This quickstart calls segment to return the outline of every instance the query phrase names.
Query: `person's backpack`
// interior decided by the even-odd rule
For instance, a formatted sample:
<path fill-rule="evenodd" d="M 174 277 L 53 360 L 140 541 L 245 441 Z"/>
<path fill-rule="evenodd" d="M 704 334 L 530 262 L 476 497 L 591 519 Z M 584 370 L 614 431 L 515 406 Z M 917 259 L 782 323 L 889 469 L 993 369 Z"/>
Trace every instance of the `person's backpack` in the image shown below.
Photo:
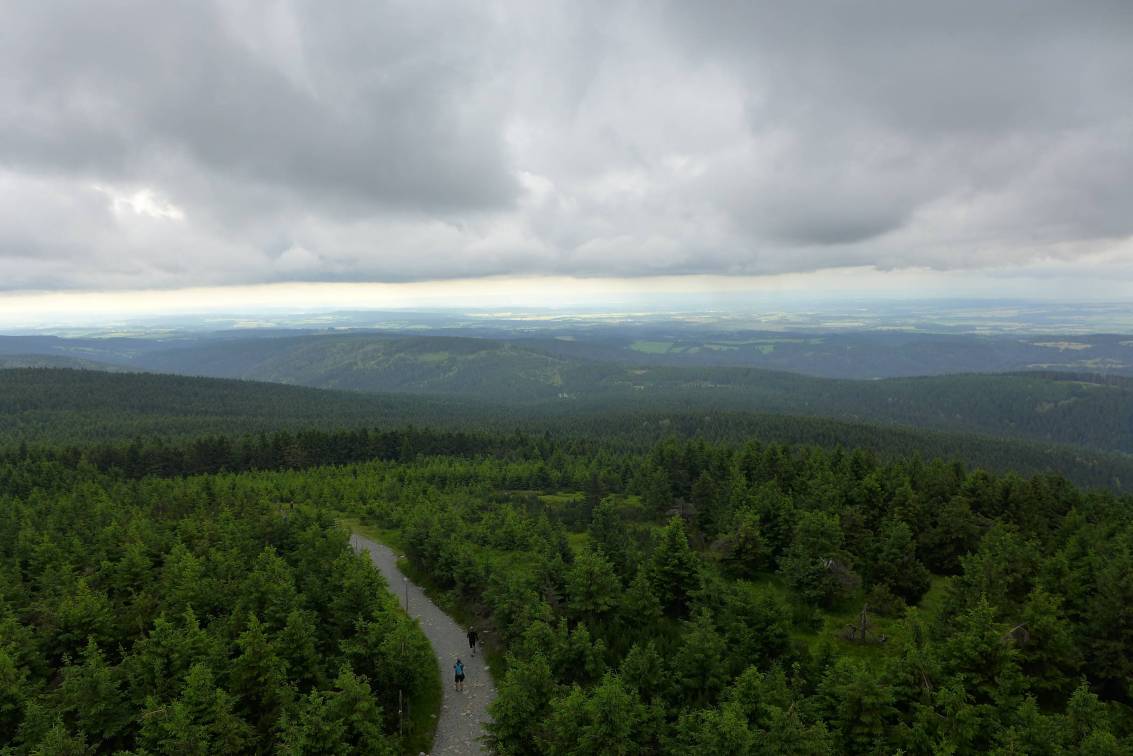
<path fill-rule="evenodd" d="M 456 668 L 456 674 L 460 675 L 464 673 L 464 671 L 463 664 L 458 662 L 455 666 Z"/>

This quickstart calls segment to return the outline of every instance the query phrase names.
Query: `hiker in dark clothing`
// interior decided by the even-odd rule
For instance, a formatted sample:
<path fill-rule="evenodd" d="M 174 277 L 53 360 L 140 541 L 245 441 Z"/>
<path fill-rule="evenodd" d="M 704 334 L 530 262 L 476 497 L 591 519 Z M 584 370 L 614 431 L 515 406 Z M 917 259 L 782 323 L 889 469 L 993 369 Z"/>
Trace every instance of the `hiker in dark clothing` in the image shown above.
<path fill-rule="evenodd" d="M 463 684 L 465 679 L 464 666 L 461 659 L 457 658 L 454 668 L 455 678 L 455 689 L 459 692 L 463 690 Z"/>
<path fill-rule="evenodd" d="M 472 656 L 476 656 L 476 651 L 478 640 L 478 632 L 474 627 L 470 627 L 467 632 L 467 637 Z"/>

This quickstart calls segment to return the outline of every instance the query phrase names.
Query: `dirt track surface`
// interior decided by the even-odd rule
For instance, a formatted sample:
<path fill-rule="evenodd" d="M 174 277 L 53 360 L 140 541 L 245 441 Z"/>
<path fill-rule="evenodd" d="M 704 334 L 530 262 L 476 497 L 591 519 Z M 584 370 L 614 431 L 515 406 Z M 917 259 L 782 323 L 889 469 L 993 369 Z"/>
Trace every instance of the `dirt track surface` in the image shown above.
<path fill-rule="evenodd" d="M 487 753 L 481 744 L 485 724 L 489 721 L 488 706 L 496 694 L 483 656 L 470 657 L 465 628 L 461 627 L 430 600 L 418 586 L 407 580 L 397 567 L 397 554 L 390 548 L 353 533 L 350 544 L 358 551 L 368 553 L 374 565 L 383 574 L 404 609 L 408 596 L 408 613 L 419 621 L 421 628 L 432 645 L 440 668 L 444 692 L 441 712 L 431 753 L 435 755 L 476 754 Z M 453 686 L 453 665 L 458 657 L 464 662 L 466 678 L 463 692 L 456 692 Z"/>

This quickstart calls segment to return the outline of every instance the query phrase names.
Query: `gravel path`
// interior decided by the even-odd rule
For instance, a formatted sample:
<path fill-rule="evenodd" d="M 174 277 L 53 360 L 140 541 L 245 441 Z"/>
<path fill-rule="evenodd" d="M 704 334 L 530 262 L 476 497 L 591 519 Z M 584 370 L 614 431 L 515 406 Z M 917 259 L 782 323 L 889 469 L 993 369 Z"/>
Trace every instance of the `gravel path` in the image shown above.
<path fill-rule="evenodd" d="M 480 740 L 484 732 L 484 725 L 490 718 L 486 709 L 496 695 L 483 655 L 470 656 L 465 629 L 461 627 L 430 600 L 419 587 L 405 578 L 396 565 L 397 555 L 389 548 L 353 533 L 350 544 L 358 551 L 366 551 L 374 564 L 385 577 L 404 608 L 408 597 L 408 613 L 419 620 L 420 626 L 432 645 L 440 668 L 444 694 L 440 716 L 431 753 L 438 756 L 442 754 L 485 754 Z M 453 685 L 453 665 L 458 656 L 464 662 L 466 677 L 463 692 L 455 692 Z"/>

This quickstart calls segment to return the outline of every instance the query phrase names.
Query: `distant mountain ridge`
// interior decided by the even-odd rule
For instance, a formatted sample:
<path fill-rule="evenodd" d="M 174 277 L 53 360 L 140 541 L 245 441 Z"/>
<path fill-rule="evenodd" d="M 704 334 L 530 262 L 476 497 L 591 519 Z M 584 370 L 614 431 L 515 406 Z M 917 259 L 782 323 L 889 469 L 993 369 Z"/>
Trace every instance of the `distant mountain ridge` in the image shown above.
<path fill-rule="evenodd" d="M 454 338 L 506 343 L 568 360 L 584 360 L 641 366 L 696 367 L 744 367 L 786 371 L 819 377 L 868 379 L 963 373 L 998 373 L 1024 370 L 1133 375 L 1133 336 L 1126 334 L 1032 334 L 934 333 L 894 330 L 787 332 L 706 328 L 678 322 L 594 327 L 549 324 L 526 326 L 519 322 L 492 327 L 469 320 L 457 328 L 426 320 L 416 329 L 386 330 L 320 330 L 289 328 L 257 328 L 211 332 L 157 332 L 149 336 L 119 335 L 68 338 L 46 335 L 0 336 L 0 354 L 47 354 L 141 367 L 150 359 L 176 360 L 165 352 L 237 344 L 257 352 L 251 344 L 285 339 L 357 337 L 379 339 Z"/>
<path fill-rule="evenodd" d="M 752 368 L 644 366 L 566 357 L 507 341 L 453 337 L 350 334 L 227 341 L 154 352 L 137 361 L 153 371 L 257 380 L 354 391 L 471 397 L 497 403 L 551 403 L 555 411 L 569 412 L 600 407 L 775 412 L 1040 440 L 1124 452 L 1133 451 L 1133 393 L 1128 386 L 1082 381 L 1082 376 L 1051 373 L 973 374 L 864 381 L 826 379 Z"/>
<path fill-rule="evenodd" d="M 555 354 L 623 363 L 674 366 L 729 366 L 783 370 L 821 377 L 870 379 L 975 372 L 1008 372 L 1026 370 L 1133 374 L 1133 337 L 1118 334 L 1056 335 L 955 334 L 895 331 L 825 332 L 765 332 L 749 331 L 701 333 L 687 329 L 657 329 L 635 329 L 631 334 L 605 333 L 587 334 L 585 338 L 532 336 L 520 341 Z"/>
<path fill-rule="evenodd" d="M 830 379 L 747 367 L 647 365 L 573 357 L 514 340 L 396 334 L 349 333 L 319 335 L 189 340 L 160 345 L 131 345 L 129 351 L 119 348 L 95 356 L 116 356 L 131 368 L 164 373 L 253 380 L 330 389 L 389 394 L 412 394 L 477 400 L 554 414 L 573 414 L 597 411 L 754 412 L 801 415 L 1075 445 L 1108 451 L 1133 452 L 1133 387 L 1128 380 L 1047 371 L 998 374 L 967 374 L 873 380 Z"/>
<path fill-rule="evenodd" d="M 138 361 L 154 371 L 232 378 L 242 378 L 337 389 L 374 392 L 397 392 L 476 396 L 484 398 L 527 401 L 553 398 L 567 381 L 577 384 L 577 374 L 591 368 L 608 375 L 620 372 L 618 366 L 560 357 L 504 341 L 458 337 L 358 334 L 345 334 L 246 340 L 181 347 L 152 353 Z"/>

